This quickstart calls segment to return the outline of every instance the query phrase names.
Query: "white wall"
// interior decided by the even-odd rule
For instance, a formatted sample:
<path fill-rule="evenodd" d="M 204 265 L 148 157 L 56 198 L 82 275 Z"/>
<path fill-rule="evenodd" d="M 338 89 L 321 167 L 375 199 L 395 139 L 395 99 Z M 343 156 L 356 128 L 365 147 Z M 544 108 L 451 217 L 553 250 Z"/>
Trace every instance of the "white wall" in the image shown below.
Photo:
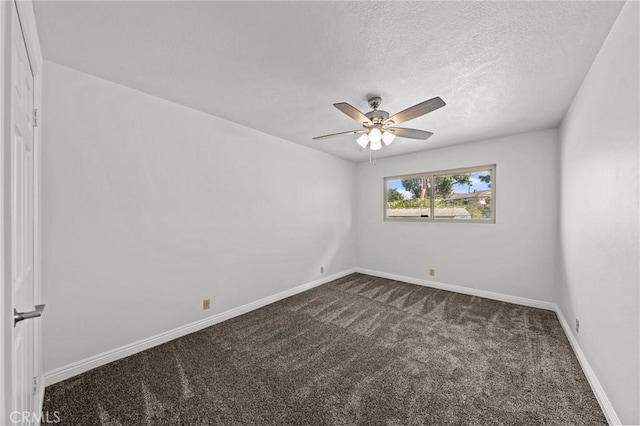
<path fill-rule="evenodd" d="M 558 134 L 556 130 L 546 130 L 379 160 L 375 166 L 364 162 L 358 166 L 358 228 L 357 258 L 358 266 L 378 271 L 544 301 L 555 301 L 558 170 Z M 383 221 L 383 177 L 480 165 L 496 164 L 496 224 L 460 223 L 416 223 Z M 437 269 L 435 278 L 428 276 L 429 267 Z"/>
<path fill-rule="evenodd" d="M 561 126 L 561 254 L 562 258 L 560 307 L 568 321 L 573 325 L 576 318 L 580 319 L 580 333 L 575 335 L 620 419 L 626 424 L 640 424 L 639 359 L 640 350 L 639 261 L 639 169 L 640 118 L 639 101 L 639 2 L 626 3 L 574 100 Z"/>
<path fill-rule="evenodd" d="M 45 325 L 45 371 L 101 353 L 355 266 L 355 164 L 250 129 L 47 61 L 44 74 L 43 161 L 43 276 L 47 314 Z M 212 298 L 212 310 L 202 311 L 202 298 Z"/>

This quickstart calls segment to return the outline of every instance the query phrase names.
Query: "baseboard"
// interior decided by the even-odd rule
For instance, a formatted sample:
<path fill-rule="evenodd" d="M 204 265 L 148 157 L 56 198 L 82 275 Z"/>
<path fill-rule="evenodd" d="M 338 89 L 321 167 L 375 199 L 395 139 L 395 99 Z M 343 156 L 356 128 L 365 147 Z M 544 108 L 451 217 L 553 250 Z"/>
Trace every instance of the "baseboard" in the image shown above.
<path fill-rule="evenodd" d="M 333 275 L 298 286 L 196 322 L 191 323 L 186 325 L 116 349 L 99 354 L 45 373 L 40 385 L 41 390 L 40 395 L 44 395 L 44 387 L 61 381 L 103 365 L 134 354 L 158 345 L 254 310 L 355 272 L 454 292 L 537 308 L 554 311 L 593 391 L 607 420 L 610 425 L 617 425 L 621 423 L 612 405 L 589 363 L 558 305 L 554 303 L 519 297 L 454 285 L 360 268 L 352 268 Z"/>
<path fill-rule="evenodd" d="M 492 292 L 461 286 L 404 276 L 372 270 L 361 268 L 355 268 L 356 272 L 409 283 L 448 291 L 480 297 L 531 307 L 554 311 L 556 311 L 557 306 L 555 303 L 547 302 L 515 296 Z"/>
<path fill-rule="evenodd" d="M 46 387 L 95 368 L 126 357 L 169 341 L 183 336 L 257 309 L 315 287 L 345 276 L 355 272 L 355 269 L 349 269 L 338 273 L 310 282 L 301 285 L 212 316 L 130 344 L 81 360 L 45 373 L 43 382 Z"/>
<path fill-rule="evenodd" d="M 497 300 L 520 305 L 554 311 L 558 318 L 564 332 L 576 356 L 596 398 L 607 420 L 610 425 L 619 425 L 621 423 L 613 407 L 600 383 L 590 365 L 571 329 L 558 305 L 554 303 L 491 292 L 460 286 L 393 274 L 361 268 L 355 268 L 356 272 L 433 288 Z"/>
<path fill-rule="evenodd" d="M 610 425 L 618 425 L 622 424 L 606 394 L 590 365 L 577 340 L 574 335 L 559 306 L 556 306 L 556 314 L 565 333 L 587 379 L 594 393 L 607 420 Z"/>
<path fill-rule="evenodd" d="M 361 268 L 355 268 L 355 271 L 360 273 L 393 280 L 460 293 L 475 296 L 526 306 L 543 309 L 555 312 L 565 334 L 578 361 L 605 416 L 610 425 L 617 425 L 622 424 L 597 377 L 574 335 L 562 312 L 557 304 L 538 300 L 481 290 L 472 288 L 409 277 Z"/>

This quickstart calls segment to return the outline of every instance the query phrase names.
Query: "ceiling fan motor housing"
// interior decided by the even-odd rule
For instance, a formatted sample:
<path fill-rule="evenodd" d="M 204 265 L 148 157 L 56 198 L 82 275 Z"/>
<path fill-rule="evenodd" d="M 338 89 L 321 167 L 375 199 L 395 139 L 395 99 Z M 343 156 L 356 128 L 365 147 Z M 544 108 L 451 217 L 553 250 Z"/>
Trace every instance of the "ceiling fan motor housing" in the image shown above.
<path fill-rule="evenodd" d="M 382 124 L 385 120 L 389 118 L 389 113 L 385 111 L 379 110 L 374 110 L 365 114 L 365 116 L 371 120 L 374 124 Z"/>
<path fill-rule="evenodd" d="M 373 110 L 364 115 L 371 120 L 375 125 L 381 125 L 389 117 L 389 113 L 381 110 L 376 110 L 380 105 L 382 101 L 381 97 L 375 96 L 368 99 L 368 104 Z"/>

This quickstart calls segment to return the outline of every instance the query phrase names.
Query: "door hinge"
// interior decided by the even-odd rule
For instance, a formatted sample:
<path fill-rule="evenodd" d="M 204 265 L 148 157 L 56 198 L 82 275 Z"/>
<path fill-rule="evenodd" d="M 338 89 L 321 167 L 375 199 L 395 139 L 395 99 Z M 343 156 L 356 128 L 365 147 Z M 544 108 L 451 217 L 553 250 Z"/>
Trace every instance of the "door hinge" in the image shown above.
<path fill-rule="evenodd" d="M 36 395 L 38 391 L 38 379 L 39 378 L 35 377 L 33 379 L 33 395 Z"/>
<path fill-rule="evenodd" d="M 39 127 L 39 112 L 37 108 L 34 108 L 33 113 L 33 127 Z"/>

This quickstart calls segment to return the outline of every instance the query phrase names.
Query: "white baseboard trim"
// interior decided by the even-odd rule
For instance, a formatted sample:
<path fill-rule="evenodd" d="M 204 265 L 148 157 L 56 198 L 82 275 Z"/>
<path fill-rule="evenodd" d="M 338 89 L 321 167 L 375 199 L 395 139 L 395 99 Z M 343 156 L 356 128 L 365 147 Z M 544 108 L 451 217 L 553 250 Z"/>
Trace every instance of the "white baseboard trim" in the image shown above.
<path fill-rule="evenodd" d="M 434 288 L 511 303 L 521 305 L 553 311 L 555 312 L 566 336 L 569 341 L 575 355 L 607 420 L 610 425 L 620 425 L 621 423 L 613 407 L 599 381 L 596 376 L 564 316 L 560 308 L 556 303 L 548 302 L 491 292 L 460 286 L 393 274 L 361 268 L 355 268 L 356 272 L 414 284 Z"/>
<path fill-rule="evenodd" d="M 357 267 L 349 269 L 333 275 L 301 285 L 247 304 L 154 336 L 82 360 L 45 373 L 41 387 L 54 384 L 95 368 L 153 347 L 254 310 L 350 274 L 355 272 L 454 292 L 526 306 L 548 310 L 555 312 L 575 354 L 609 424 L 617 426 L 621 423 L 612 405 L 589 363 L 558 305 L 554 303 L 525 298 L 421 279 L 366 269 Z M 41 395 L 45 394 L 42 389 Z"/>
<path fill-rule="evenodd" d="M 161 344 L 246 313 L 318 286 L 356 272 L 353 268 L 313 281 L 309 282 L 224 312 L 212 316 L 133 343 L 108 351 L 87 358 L 50 371 L 44 374 L 44 385 L 49 386 L 95 368 Z"/>
<path fill-rule="evenodd" d="M 404 276 L 372 270 L 361 268 L 355 268 L 356 272 L 409 283 L 468 295 L 491 299 L 526 306 L 548 310 L 556 311 L 557 305 L 551 302 L 547 302 L 515 296 L 492 292 L 461 286 L 443 283 L 422 279 Z"/>
<path fill-rule="evenodd" d="M 588 361 L 563 314 L 559 306 L 556 306 L 556 313 L 560 323 L 564 331 L 588 381 L 594 393 L 607 420 L 610 425 L 618 425 L 622 424 L 605 392 L 600 383 L 595 373 L 592 369 Z"/>

